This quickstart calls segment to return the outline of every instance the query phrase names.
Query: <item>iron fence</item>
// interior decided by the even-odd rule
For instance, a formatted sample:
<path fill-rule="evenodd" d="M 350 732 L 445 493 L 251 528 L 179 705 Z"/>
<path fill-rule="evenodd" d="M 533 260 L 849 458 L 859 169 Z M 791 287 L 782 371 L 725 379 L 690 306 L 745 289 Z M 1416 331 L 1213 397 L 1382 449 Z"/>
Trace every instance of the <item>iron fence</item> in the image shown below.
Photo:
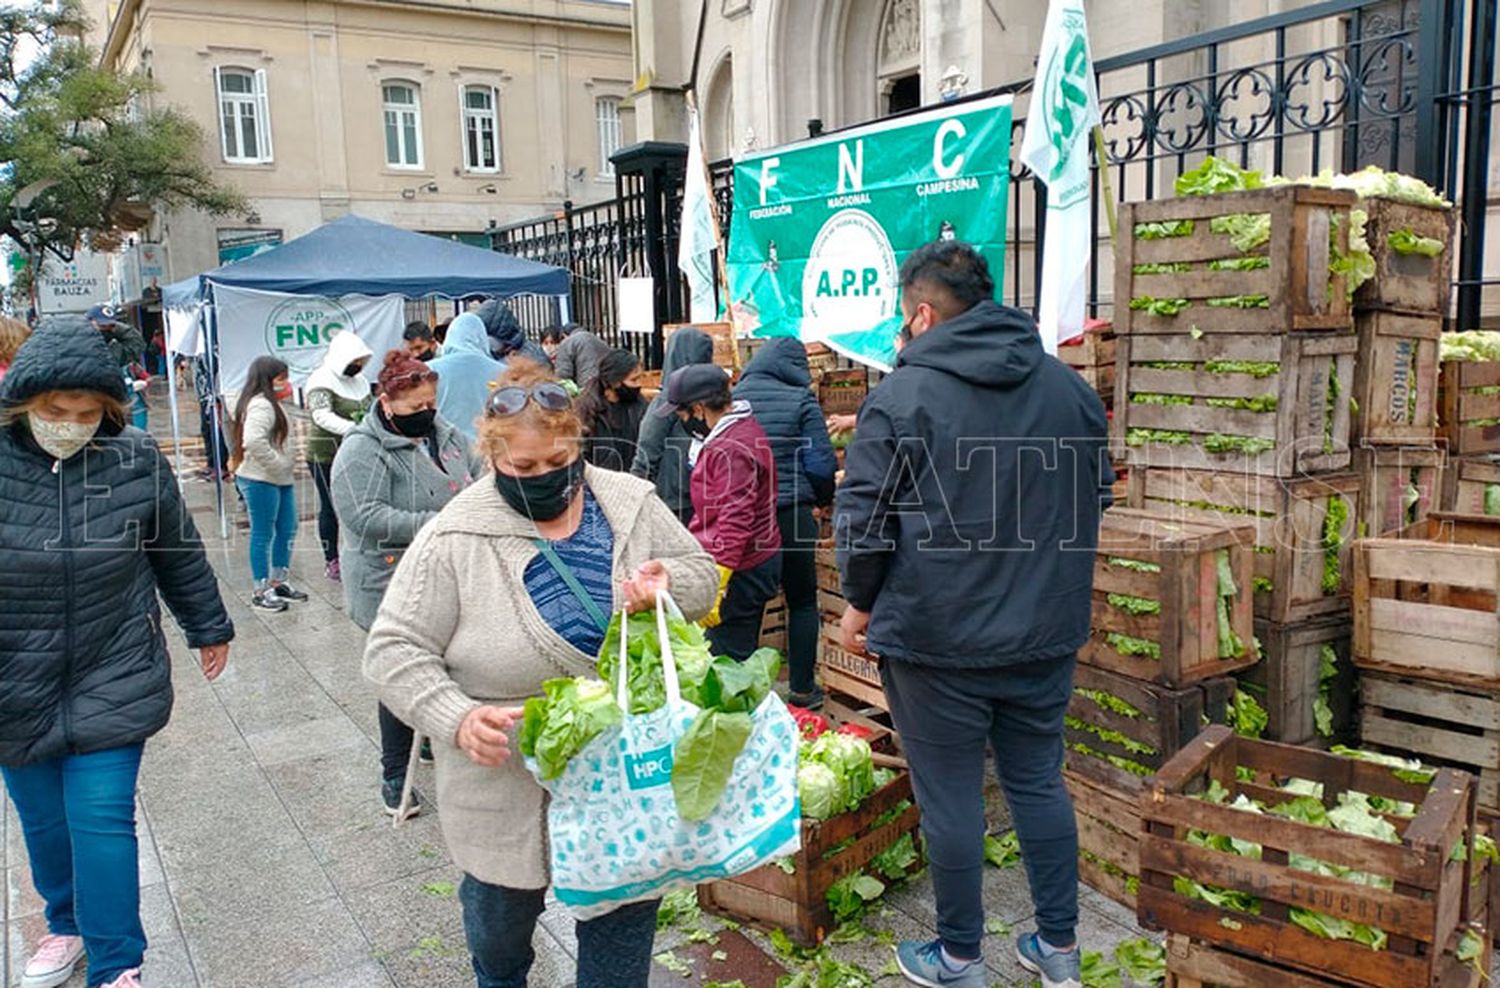
<path fill-rule="evenodd" d="M 1495 78 L 1497 0 L 1324 0 L 1309 6 L 1099 61 L 1096 67 L 1109 176 L 1119 202 L 1171 196 L 1175 179 L 1212 153 L 1269 173 L 1297 177 L 1329 169 L 1348 172 L 1371 164 L 1423 178 L 1454 200 L 1460 212 L 1460 244 L 1450 325 L 1468 329 L 1500 316 L 1500 275 L 1485 272 Z M 656 322 L 681 321 L 686 302 L 675 262 L 684 148 L 652 144 L 646 151 L 627 149 L 617 167 L 621 185 L 615 200 L 495 231 L 494 248 L 567 267 L 574 273 L 574 317 L 617 342 L 614 282 L 633 269 L 656 279 Z M 1003 92 L 1015 94 L 1004 299 L 1018 307 L 1033 308 L 1039 286 L 1047 190 L 1018 160 L 1031 79 L 967 98 L 979 99 Z M 1097 163 L 1094 168 L 1094 249 L 1090 275 L 1090 312 L 1108 318 L 1113 300 L 1113 260 Z M 712 188 L 727 237 L 733 210 L 733 163 L 723 160 L 711 166 Z M 629 340 L 644 357 L 659 361 L 659 341 Z"/>

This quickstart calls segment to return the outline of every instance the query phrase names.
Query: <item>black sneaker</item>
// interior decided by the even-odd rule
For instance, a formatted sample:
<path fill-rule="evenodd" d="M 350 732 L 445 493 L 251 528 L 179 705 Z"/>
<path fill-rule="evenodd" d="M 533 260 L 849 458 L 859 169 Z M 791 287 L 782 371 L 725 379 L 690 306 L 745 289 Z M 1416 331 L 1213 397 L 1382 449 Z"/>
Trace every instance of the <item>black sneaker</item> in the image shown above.
<path fill-rule="evenodd" d="M 309 599 L 308 593 L 298 590 L 288 583 L 280 583 L 272 586 L 271 591 L 279 598 L 289 601 L 305 601 Z"/>
<path fill-rule="evenodd" d="M 434 759 L 430 738 L 423 738 L 419 753 L 419 763 L 426 765 L 430 765 L 434 763 Z"/>
<path fill-rule="evenodd" d="M 401 819 L 410 819 L 420 814 L 422 806 L 420 794 L 414 787 L 411 791 L 409 801 L 404 814 L 401 814 L 401 800 L 405 780 L 399 778 L 386 780 L 382 784 L 382 800 L 386 814 L 396 818 L 400 814 Z"/>
<path fill-rule="evenodd" d="M 809 693 L 792 692 L 788 694 L 786 703 L 810 711 L 820 710 L 825 702 L 826 696 L 823 690 L 815 687 L 813 691 Z"/>
<path fill-rule="evenodd" d="M 274 612 L 286 611 L 289 605 L 272 590 L 254 592 L 252 599 L 252 608 Z"/>

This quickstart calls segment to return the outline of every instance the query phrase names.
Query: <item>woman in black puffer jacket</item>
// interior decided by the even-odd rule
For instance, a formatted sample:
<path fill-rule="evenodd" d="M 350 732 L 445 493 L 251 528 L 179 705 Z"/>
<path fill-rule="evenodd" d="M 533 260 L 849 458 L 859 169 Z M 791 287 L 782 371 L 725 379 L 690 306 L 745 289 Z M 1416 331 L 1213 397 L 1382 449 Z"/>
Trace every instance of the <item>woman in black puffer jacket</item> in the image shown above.
<path fill-rule="evenodd" d="M 136 988 L 146 942 L 139 915 L 139 886 L 133 800 L 144 740 L 166 725 L 172 706 L 171 670 L 156 596 L 160 592 L 212 680 L 224 669 L 234 631 L 204 552 L 166 460 L 145 433 L 125 425 L 128 394 L 102 335 L 81 319 L 50 319 L 22 346 L 0 389 L 0 554 L 6 561 L 6 580 L 0 583 L 0 771 L 23 828 L 35 888 L 47 905 L 48 933 L 37 946 L 22 975 L 22 988 L 62 985 L 86 952 L 89 988 Z"/>

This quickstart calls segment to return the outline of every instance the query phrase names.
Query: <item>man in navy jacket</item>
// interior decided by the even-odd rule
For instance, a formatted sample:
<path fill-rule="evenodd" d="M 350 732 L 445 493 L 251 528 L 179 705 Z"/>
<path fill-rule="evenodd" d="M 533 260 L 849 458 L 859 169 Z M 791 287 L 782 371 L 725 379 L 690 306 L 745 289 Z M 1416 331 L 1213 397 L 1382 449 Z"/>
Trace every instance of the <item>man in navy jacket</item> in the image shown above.
<path fill-rule="evenodd" d="M 1077 833 L 1071 802 L 1063 780 L 1063 728 L 1076 652 L 1089 637 L 1092 577 L 1100 514 L 1113 478 L 1106 453 L 1106 418 L 1100 400 L 1078 375 L 1045 352 L 1031 316 L 993 301 L 994 286 L 983 257 L 961 241 L 941 241 L 915 250 L 901 271 L 902 347 L 896 367 L 863 404 L 836 505 L 836 540 L 847 610 L 841 627 L 846 650 L 878 656 L 887 700 L 913 772 L 937 902 L 939 941 L 902 944 L 897 957 L 909 980 L 926 985 L 987 986 L 980 950 L 984 919 L 981 892 L 985 822 L 982 789 L 986 745 L 994 747 L 1000 780 L 1013 814 L 1040 928 L 1017 943 L 1019 960 L 1049 988 L 1077 987 Z"/>

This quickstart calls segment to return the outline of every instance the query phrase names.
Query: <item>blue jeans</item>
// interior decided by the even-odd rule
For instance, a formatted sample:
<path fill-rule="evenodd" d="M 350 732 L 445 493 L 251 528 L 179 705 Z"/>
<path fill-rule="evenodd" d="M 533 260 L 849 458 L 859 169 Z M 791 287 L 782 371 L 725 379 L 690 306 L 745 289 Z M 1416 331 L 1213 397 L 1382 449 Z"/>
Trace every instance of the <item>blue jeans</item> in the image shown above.
<path fill-rule="evenodd" d="M 239 477 L 236 482 L 245 502 L 250 522 L 249 549 L 250 568 L 257 587 L 263 586 L 274 576 L 281 579 L 290 565 L 291 548 L 298 525 L 294 488 L 290 485 L 283 486 Z"/>
<path fill-rule="evenodd" d="M 459 889 L 466 936 L 478 988 L 526 988 L 527 978 L 535 958 L 532 941 L 537 921 L 545 907 L 545 890 L 514 889 L 485 883 L 465 874 Z M 659 900 L 629 904 L 611 913 L 576 924 L 578 947 L 576 988 L 645 988 L 649 977 Z"/>
<path fill-rule="evenodd" d="M 945 947 L 956 957 L 978 957 L 985 930 L 982 894 L 985 748 L 993 747 L 1000 783 L 1012 813 L 1042 938 L 1057 948 L 1073 945 L 1077 918 L 1077 827 L 1071 800 L 1063 778 L 1064 718 L 1071 694 L 1075 657 L 1071 656 L 990 668 L 954 669 L 922 666 L 886 659 L 881 664 L 881 675 L 892 718 L 911 769 L 937 909 L 937 929 Z"/>
<path fill-rule="evenodd" d="M 45 902 L 48 929 L 54 935 L 82 936 L 88 959 L 88 981 L 90 988 L 108 983 L 127 970 L 140 967 L 147 942 L 138 911 L 140 895 L 134 800 L 142 749 L 141 743 L 83 755 L 64 756 L 20 767 L 0 768 L 23 830 L 35 888 Z"/>

